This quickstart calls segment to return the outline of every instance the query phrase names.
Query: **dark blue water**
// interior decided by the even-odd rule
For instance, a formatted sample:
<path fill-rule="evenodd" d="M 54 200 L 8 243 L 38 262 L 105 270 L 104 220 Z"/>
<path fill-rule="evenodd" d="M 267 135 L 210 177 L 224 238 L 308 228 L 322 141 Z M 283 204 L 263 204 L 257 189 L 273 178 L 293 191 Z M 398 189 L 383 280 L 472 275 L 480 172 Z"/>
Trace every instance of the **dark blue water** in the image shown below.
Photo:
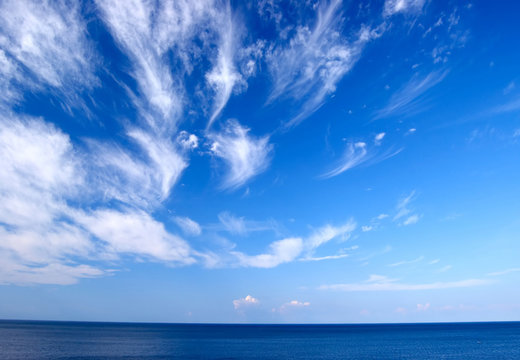
<path fill-rule="evenodd" d="M 520 322 L 496 323 L 407 324 L 369 325 L 210 325 L 188 324 L 140 324 L 18 321 L 0 321 L 0 359 L 520 359 Z"/>

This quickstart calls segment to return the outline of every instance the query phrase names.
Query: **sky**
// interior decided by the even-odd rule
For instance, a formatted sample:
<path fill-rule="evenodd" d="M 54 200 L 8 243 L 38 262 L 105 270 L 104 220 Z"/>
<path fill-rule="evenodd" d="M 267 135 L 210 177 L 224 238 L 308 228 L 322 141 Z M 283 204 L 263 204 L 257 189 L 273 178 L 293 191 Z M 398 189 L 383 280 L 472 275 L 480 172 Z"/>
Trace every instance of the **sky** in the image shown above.
<path fill-rule="evenodd" d="M 434 1 L 430 0 L 330 1 L 111 0 L 71 1 L 3 0 L 0 9 L 0 318 L 105 321 L 275 323 L 359 323 L 520 320 L 520 90 L 519 3 L 508 1 Z"/>

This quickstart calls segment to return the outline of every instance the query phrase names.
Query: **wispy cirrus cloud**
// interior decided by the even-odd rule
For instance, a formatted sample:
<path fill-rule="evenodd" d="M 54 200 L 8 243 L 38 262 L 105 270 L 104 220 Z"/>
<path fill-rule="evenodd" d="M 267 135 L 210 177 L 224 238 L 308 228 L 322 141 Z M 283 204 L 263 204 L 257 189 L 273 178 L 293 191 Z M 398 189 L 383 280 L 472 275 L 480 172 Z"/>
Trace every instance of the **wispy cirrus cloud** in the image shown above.
<path fill-rule="evenodd" d="M 322 175 L 323 178 L 330 178 L 338 175 L 354 167 L 355 167 L 368 160 L 368 156 L 367 145 L 365 142 L 357 142 L 355 143 L 349 143 L 338 166 Z"/>
<path fill-rule="evenodd" d="M 396 206 L 396 213 L 393 218 L 393 222 L 399 221 L 399 224 L 404 226 L 411 225 L 417 223 L 420 219 L 420 214 L 413 213 L 413 209 L 411 204 L 417 195 L 414 189 L 410 194 L 404 197 L 399 200 Z"/>
<path fill-rule="evenodd" d="M 104 200 L 116 199 L 130 205 L 151 209 L 169 196 L 172 187 L 177 181 L 188 164 L 172 142 L 166 139 L 155 138 L 149 133 L 138 130 L 135 130 L 127 134 L 130 140 L 134 140 L 140 151 L 130 149 L 114 143 L 87 139 L 86 143 L 89 151 L 88 174 L 89 181 L 95 184 L 102 191 Z"/>
<path fill-rule="evenodd" d="M 15 101 L 22 96 L 21 90 L 25 89 L 43 91 L 58 91 L 65 107 L 76 107 L 83 102 L 76 94 L 84 88 L 88 89 L 98 85 L 99 81 L 95 74 L 96 66 L 98 62 L 97 55 L 91 42 L 87 36 L 86 22 L 82 16 L 79 3 L 62 1 L 39 1 L 23 0 L 17 1 L 7 0 L 0 3 L 0 75 L 1 87 L 7 96 L 3 96 L 3 100 Z"/>
<path fill-rule="evenodd" d="M 288 238 L 272 242 L 269 246 L 267 252 L 259 255 L 248 255 L 238 251 L 231 251 L 231 254 L 235 257 L 238 262 L 238 266 L 249 267 L 270 268 L 275 267 L 281 264 L 293 261 L 300 255 L 303 249 L 303 242 L 301 238 Z"/>
<path fill-rule="evenodd" d="M 504 113 L 515 112 L 520 110 L 520 97 L 518 98 L 512 99 L 512 100 L 506 103 L 497 106 L 493 108 L 489 111 L 489 114 L 500 114 Z"/>
<path fill-rule="evenodd" d="M 218 133 L 211 133 L 209 136 L 212 142 L 211 147 L 211 153 L 218 158 L 222 159 L 227 167 L 227 173 L 221 186 L 225 189 L 235 189 L 239 187 L 255 176 L 266 170 L 269 164 L 273 147 L 269 142 L 269 136 L 257 137 L 249 134 L 250 129 L 241 125 L 236 120 L 229 120 L 225 125 L 223 130 Z"/>
<path fill-rule="evenodd" d="M 429 90 L 441 82 L 446 76 L 448 71 L 435 71 L 421 77 L 420 75 L 416 74 L 399 90 L 391 96 L 387 105 L 376 112 L 374 118 L 377 119 L 400 115 L 408 116 L 417 114 L 427 109 L 428 105 L 427 98 L 426 96 Z"/>
<path fill-rule="evenodd" d="M 341 10 L 341 1 L 334 0 L 329 2 L 322 2 L 317 7 L 316 17 L 314 26 L 300 25 L 295 28 L 285 43 L 276 44 L 274 48 L 266 54 L 266 60 L 274 81 L 273 88 L 268 101 L 271 102 L 280 97 L 291 98 L 302 102 L 297 113 L 285 125 L 289 127 L 294 126 L 318 109 L 323 103 L 326 97 L 334 92 L 337 84 L 352 68 L 358 60 L 365 45 L 372 40 L 381 36 L 385 26 L 374 28 L 362 25 L 352 41 L 345 39 L 341 34 L 340 26 L 344 20 Z"/>
<path fill-rule="evenodd" d="M 200 225 L 195 221 L 191 219 L 188 217 L 177 216 L 173 218 L 175 222 L 181 229 L 184 233 L 184 234 L 192 236 L 197 236 L 201 234 L 202 233 L 202 229 Z"/>
<path fill-rule="evenodd" d="M 128 136 L 141 146 L 146 155 L 146 164 L 150 164 L 160 183 L 161 200 L 166 199 L 169 195 L 171 189 L 180 177 L 187 164 L 183 157 L 175 146 L 168 138 L 156 137 L 149 133 L 139 130 L 133 130 L 128 132 Z"/>
<path fill-rule="evenodd" d="M 493 272 L 486 274 L 489 276 L 500 276 L 512 273 L 519 272 L 520 272 L 520 268 L 511 268 L 501 271 Z"/>
<path fill-rule="evenodd" d="M 386 0 L 384 4 L 384 8 L 383 12 L 384 16 L 391 16 L 397 14 L 397 13 L 416 14 L 420 13 L 424 5 L 425 0 Z"/>
<path fill-rule="evenodd" d="M 164 55 L 178 41 L 183 38 L 193 24 L 193 19 L 197 19 L 204 10 L 204 7 L 191 6 L 187 3 L 181 2 L 177 4 L 178 8 L 172 3 L 160 2 L 157 10 L 151 2 L 137 0 L 133 1 L 110 0 L 97 2 L 100 13 L 117 43 L 132 61 L 133 69 L 133 75 L 139 87 L 140 94 L 144 97 L 145 101 L 141 101 L 139 97 L 134 98 L 137 106 L 147 118 L 148 124 L 156 130 L 170 129 L 178 120 L 182 110 L 183 92 L 181 84 L 173 77 Z M 171 21 L 166 22 L 164 17 L 168 15 L 175 16 Z M 158 20 L 154 21 L 156 11 Z"/>
<path fill-rule="evenodd" d="M 374 164 L 390 158 L 400 153 L 403 149 L 394 150 L 391 148 L 382 151 L 371 149 L 369 151 L 369 146 L 366 142 L 361 141 L 357 142 L 350 142 L 348 143 L 340 160 L 336 164 L 334 168 L 323 174 L 320 177 L 325 179 L 334 177 L 363 164 Z M 384 137 L 384 132 L 376 136 L 374 144 L 378 148 L 381 144 L 381 142 Z"/>
<path fill-rule="evenodd" d="M 233 215 L 228 212 L 221 212 L 218 216 L 220 223 L 224 226 L 225 230 L 233 234 L 237 234 L 242 235 L 246 234 L 248 230 L 246 226 L 245 219 L 242 217 L 237 217 Z"/>
<path fill-rule="evenodd" d="M 351 252 L 358 249 L 360 247 L 356 245 L 353 246 L 341 249 L 337 253 L 333 255 L 319 256 L 307 256 L 299 258 L 299 261 L 316 261 L 333 260 L 342 259 L 351 256 Z"/>
<path fill-rule="evenodd" d="M 456 281 L 423 283 L 405 283 L 401 282 L 397 279 L 392 279 L 385 276 L 376 275 L 372 275 L 366 282 L 338 284 L 323 285 L 318 288 L 322 290 L 334 290 L 351 292 L 368 291 L 416 291 L 429 290 L 450 289 L 463 288 L 487 285 L 491 283 L 490 281 L 482 279 L 468 279 Z"/>
<path fill-rule="evenodd" d="M 69 285 L 77 283 L 78 279 L 85 278 L 93 278 L 109 274 L 110 273 L 86 264 L 76 265 L 68 265 L 61 263 L 52 263 L 41 266 L 27 265 L 21 264 L 18 259 L 15 260 L 11 259 L 9 260 L 2 256 L 2 262 L 0 262 L 0 284 L 38 284 L 61 285 Z"/>
<path fill-rule="evenodd" d="M 387 266 L 393 267 L 412 264 L 420 262 L 424 259 L 424 255 L 419 257 L 412 260 L 405 260 L 390 264 Z"/>
<path fill-rule="evenodd" d="M 217 60 L 212 70 L 206 74 L 206 79 L 215 92 L 216 97 L 214 101 L 214 108 L 208 123 L 208 129 L 221 112 L 228 101 L 235 86 L 238 82 L 242 80 L 240 74 L 237 70 L 234 63 L 236 37 L 238 36 L 235 31 L 237 25 L 233 24 L 231 10 L 228 2 L 225 8 L 224 23 L 220 25 L 223 30 L 219 35 L 219 44 Z"/>
<path fill-rule="evenodd" d="M 233 235 L 246 235 L 251 232 L 264 231 L 270 230 L 276 233 L 278 232 L 278 224 L 273 220 L 260 221 L 254 220 L 249 220 L 244 217 L 235 216 L 229 212 L 226 211 L 219 213 L 218 218 L 220 222 L 221 227 L 215 226 L 214 228 L 217 230 L 223 230 L 228 232 Z"/>
<path fill-rule="evenodd" d="M 184 76 L 192 71 L 193 39 L 202 25 L 215 9 L 214 2 L 173 2 L 161 1 L 154 3 L 139 0 L 131 1 L 110 0 L 96 2 L 100 15 L 117 44 L 130 61 L 131 65 L 130 73 L 137 83 L 137 90 L 133 90 L 132 84 L 125 85 L 129 95 L 138 111 L 139 117 L 125 124 L 127 137 L 139 146 L 141 153 L 124 151 L 116 148 L 98 157 L 98 161 L 109 177 L 114 177 L 109 173 L 120 174 L 124 184 L 141 183 L 145 189 L 157 189 L 157 182 L 161 192 L 150 191 L 151 198 L 144 200 L 150 203 L 164 201 L 170 194 L 171 190 L 188 164 L 185 152 L 198 146 L 198 139 L 193 134 L 177 133 L 177 128 L 183 117 L 186 94 L 184 80 Z M 128 165 L 120 165 L 116 159 L 125 159 L 130 160 Z M 108 194 L 119 191 L 111 189 Z M 143 169 L 138 172 L 134 171 L 139 167 Z M 121 183 L 116 176 L 116 184 Z M 180 66 L 174 67 L 174 62 Z"/>
<path fill-rule="evenodd" d="M 338 226 L 335 226 L 328 224 L 313 231 L 311 235 L 306 238 L 304 243 L 306 252 L 307 252 L 307 257 L 311 257 L 316 249 L 326 243 L 334 239 L 339 238 L 343 241 L 347 240 L 351 235 L 352 232 L 356 229 L 357 225 L 353 219 L 350 219 L 344 223 Z"/>

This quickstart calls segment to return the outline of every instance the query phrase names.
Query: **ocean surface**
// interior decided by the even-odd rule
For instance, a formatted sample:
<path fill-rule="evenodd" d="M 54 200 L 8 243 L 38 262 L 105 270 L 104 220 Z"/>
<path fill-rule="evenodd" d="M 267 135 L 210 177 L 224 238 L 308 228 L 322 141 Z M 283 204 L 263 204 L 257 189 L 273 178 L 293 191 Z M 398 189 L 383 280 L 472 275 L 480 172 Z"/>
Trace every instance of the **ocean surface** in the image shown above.
<path fill-rule="evenodd" d="M 202 324 L 150 324 L 26 321 L 0 321 L 0 359 L 381 359 L 520 359 L 520 322 L 472 323 L 415 324 L 353 325 L 224 325 Z"/>

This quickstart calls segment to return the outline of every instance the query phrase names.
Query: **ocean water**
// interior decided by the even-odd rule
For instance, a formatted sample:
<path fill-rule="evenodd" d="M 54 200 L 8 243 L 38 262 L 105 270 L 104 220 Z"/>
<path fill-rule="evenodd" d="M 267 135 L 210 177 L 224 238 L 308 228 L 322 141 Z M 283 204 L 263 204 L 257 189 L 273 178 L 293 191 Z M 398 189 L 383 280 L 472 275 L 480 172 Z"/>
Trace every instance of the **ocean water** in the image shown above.
<path fill-rule="evenodd" d="M 20 321 L 0 321 L 0 359 L 380 359 L 520 359 L 520 322 L 474 323 L 360 325 L 224 325 L 202 324 L 140 324 L 118 323 L 52 322 Z"/>

